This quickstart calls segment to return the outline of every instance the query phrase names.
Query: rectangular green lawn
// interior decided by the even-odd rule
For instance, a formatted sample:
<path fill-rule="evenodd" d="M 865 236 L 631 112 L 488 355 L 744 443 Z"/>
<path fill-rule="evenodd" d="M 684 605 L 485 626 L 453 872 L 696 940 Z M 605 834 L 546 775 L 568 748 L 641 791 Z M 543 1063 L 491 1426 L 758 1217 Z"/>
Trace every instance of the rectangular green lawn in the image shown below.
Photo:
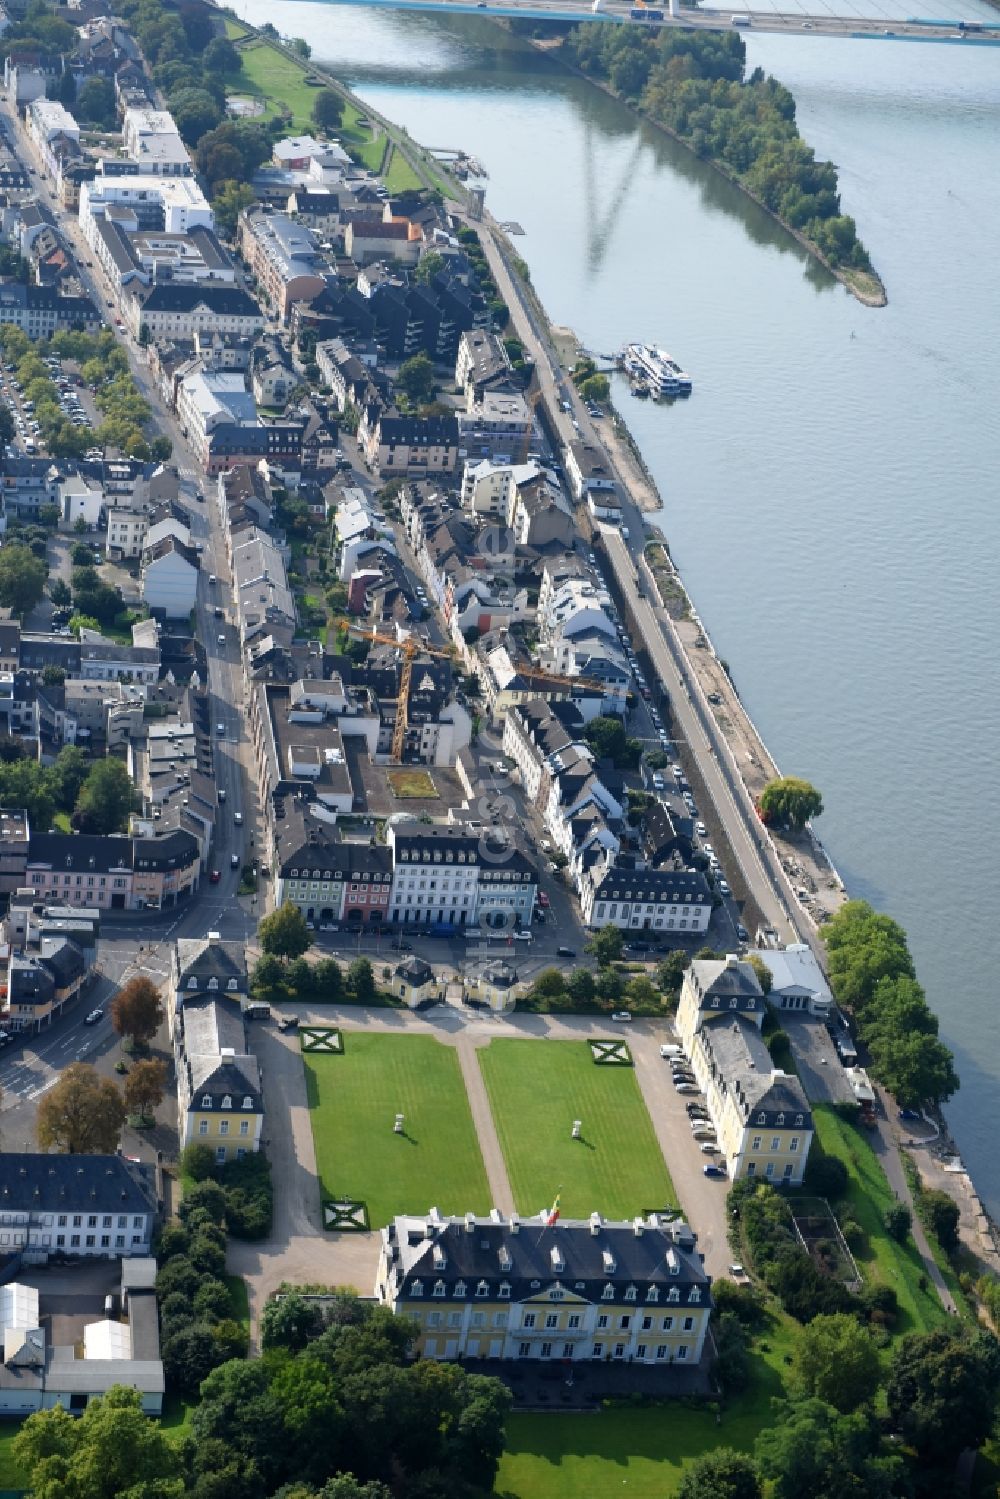
<path fill-rule="evenodd" d="M 689 1408 L 678 1402 L 643 1409 L 605 1408 L 595 1415 L 558 1412 L 540 1414 L 514 1413 L 507 1420 L 507 1442 L 496 1483 L 496 1492 L 508 1499 L 597 1499 L 667 1499 L 676 1493 L 684 1470 L 698 1456 L 721 1445 L 750 1452 L 760 1431 L 774 1421 L 772 1400 L 785 1397 L 786 1358 L 796 1335 L 795 1325 L 783 1314 L 771 1315 L 754 1341 L 747 1389 L 727 1402 L 720 1427 L 713 1408 Z"/>
<path fill-rule="evenodd" d="M 493 1205 L 456 1051 L 427 1036 L 392 1036 L 346 1032 L 343 1056 L 303 1055 L 322 1195 L 365 1201 L 372 1228 L 384 1226 L 397 1213 L 425 1213 L 434 1205 L 444 1213 L 487 1212 Z M 405 1115 L 405 1133 L 397 1136 L 392 1128 L 397 1111 Z"/>
<path fill-rule="evenodd" d="M 594 1065 L 589 1045 L 585 1041 L 497 1040 L 478 1054 L 517 1209 L 529 1215 L 551 1205 L 558 1192 L 563 1217 L 587 1218 L 594 1210 L 617 1220 L 677 1203 L 674 1189 L 631 1067 Z M 582 1140 L 571 1139 L 573 1120 L 582 1120 Z"/>

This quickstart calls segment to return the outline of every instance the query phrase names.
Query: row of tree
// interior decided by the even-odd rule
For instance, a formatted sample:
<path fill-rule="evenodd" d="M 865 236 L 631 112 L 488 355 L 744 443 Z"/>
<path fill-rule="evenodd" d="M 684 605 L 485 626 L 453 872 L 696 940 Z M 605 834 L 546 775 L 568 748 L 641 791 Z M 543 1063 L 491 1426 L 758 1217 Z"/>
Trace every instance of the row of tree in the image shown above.
<path fill-rule="evenodd" d="M 819 162 L 800 136 L 795 118 L 795 102 L 789 91 L 758 67 L 745 77 L 745 43 L 737 32 L 644 31 L 636 27 L 585 24 L 570 31 L 563 44 L 567 56 L 581 71 L 605 81 L 610 88 L 676 134 L 701 157 L 722 163 L 781 219 L 813 241 L 834 266 L 870 270 L 869 257 L 857 237 L 854 220 L 841 212 L 836 169 L 831 162 Z"/>
<path fill-rule="evenodd" d="M 853 1013 L 859 1036 L 868 1048 L 872 1073 L 904 1107 L 947 1101 L 960 1086 L 951 1051 L 938 1037 L 938 1021 L 919 985 L 903 928 L 889 916 L 875 912 L 867 902 L 858 900 L 845 903 L 823 930 L 831 986 L 838 1003 Z"/>

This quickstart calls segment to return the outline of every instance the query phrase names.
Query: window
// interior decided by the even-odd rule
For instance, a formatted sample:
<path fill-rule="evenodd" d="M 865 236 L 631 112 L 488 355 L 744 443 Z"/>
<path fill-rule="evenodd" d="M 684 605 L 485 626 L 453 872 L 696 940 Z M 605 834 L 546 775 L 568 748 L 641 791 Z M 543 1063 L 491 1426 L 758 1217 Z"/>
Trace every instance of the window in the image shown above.
<path fill-rule="evenodd" d="M 668 1293 L 668 1297 L 667 1298 L 669 1302 L 674 1303 L 678 1302 L 680 1293 L 678 1287 L 671 1287 Z"/>
<path fill-rule="evenodd" d="M 568 1329 L 579 1329 L 581 1322 L 581 1315 L 573 1314 L 568 1317 L 567 1323 Z"/>
<path fill-rule="evenodd" d="M 760 1150 L 762 1143 L 762 1137 L 758 1135 L 753 1137 L 751 1148 L 755 1151 Z"/>
<path fill-rule="evenodd" d="M 511 1292 L 511 1287 L 509 1283 L 503 1282 L 499 1288 L 499 1293 L 500 1299 L 509 1299 Z"/>
<path fill-rule="evenodd" d="M 559 1323 L 558 1314 L 547 1314 L 545 1318 L 545 1329 L 553 1329 L 558 1327 Z"/>
<path fill-rule="evenodd" d="M 634 1285 L 628 1287 L 625 1292 L 624 1297 L 624 1301 L 635 1302 L 637 1295 L 637 1290 Z"/>
<path fill-rule="evenodd" d="M 631 1317 L 628 1315 L 622 1315 L 619 1320 L 619 1326 L 620 1330 L 625 1331 L 629 1329 L 631 1324 Z"/>
<path fill-rule="evenodd" d="M 605 1313 L 597 1317 L 597 1326 L 598 1330 L 607 1330 L 609 1323 L 609 1318 Z"/>
<path fill-rule="evenodd" d="M 602 1294 L 602 1299 L 607 1300 L 611 1300 L 614 1295 L 614 1288 L 611 1283 L 607 1283 L 603 1289 Z"/>
<path fill-rule="evenodd" d="M 641 1320 L 641 1330 L 645 1332 L 651 1330 L 653 1321 L 652 1317 L 648 1316 L 644 1316 Z"/>
<path fill-rule="evenodd" d="M 524 1313 L 522 1324 L 524 1328 L 531 1329 L 535 1327 L 536 1318 L 534 1313 Z"/>
<path fill-rule="evenodd" d="M 481 1280 L 477 1285 L 476 1292 L 476 1297 L 484 1297 L 488 1295 L 489 1289 L 489 1285 L 485 1280 Z"/>
<path fill-rule="evenodd" d="M 494 1312 L 493 1323 L 494 1327 L 498 1329 L 506 1328 L 508 1324 L 508 1313 L 503 1310 Z"/>
<path fill-rule="evenodd" d="M 780 1148 L 780 1136 L 775 1136 L 771 1138 L 770 1148 L 773 1153 Z"/>
<path fill-rule="evenodd" d="M 454 1294 L 456 1298 L 461 1298 L 465 1296 L 466 1292 L 466 1284 L 462 1279 L 456 1282 L 454 1289 Z"/>
<path fill-rule="evenodd" d="M 769 1178 L 773 1177 L 775 1168 L 773 1162 L 769 1161 L 766 1166 L 766 1177 Z"/>
<path fill-rule="evenodd" d="M 799 1144 L 799 1138 L 796 1136 L 791 1136 L 789 1143 L 789 1151 L 793 1153 L 797 1152 Z"/>
<path fill-rule="evenodd" d="M 641 1361 L 645 1361 L 647 1350 L 646 1344 L 638 1344 L 636 1351 L 636 1357 Z"/>
<path fill-rule="evenodd" d="M 252 1110 L 254 1106 L 252 1097 L 248 1095 L 243 1098 L 242 1108 L 245 1110 Z"/>
<path fill-rule="evenodd" d="M 419 1280 L 415 1280 L 411 1285 L 410 1289 L 411 1293 L 414 1297 L 423 1297 L 423 1283 Z"/>
<path fill-rule="evenodd" d="M 520 1342 L 518 1346 L 518 1357 L 525 1358 L 530 1355 L 531 1347 L 530 1342 Z"/>
<path fill-rule="evenodd" d="M 221 1120 L 219 1127 L 219 1132 L 220 1136 L 227 1136 L 229 1132 L 229 1120 Z"/>
<path fill-rule="evenodd" d="M 199 1134 L 203 1136 L 208 1134 L 209 1122 L 205 1119 L 201 1119 L 199 1122 Z"/>
<path fill-rule="evenodd" d="M 203 1095 L 201 1102 L 201 1107 L 205 1109 L 210 1109 L 212 1106 L 212 1100 L 211 1095 Z"/>
<path fill-rule="evenodd" d="M 439 1280 L 434 1284 L 432 1296 L 439 1298 L 443 1298 L 446 1290 L 444 1282 Z"/>
<path fill-rule="evenodd" d="M 249 1121 L 243 1120 L 240 1123 L 240 1135 L 246 1138 L 249 1134 Z"/>
<path fill-rule="evenodd" d="M 232 1099 L 230 1095 L 226 1095 L 222 1098 L 221 1105 L 222 1109 L 232 1109 Z"/>
<path fill-rule="evenodd" d="M 693 1331 L 694 1322 L 692 1317 L 688 1316 L 683 1319 L 683 1331 L 688 1332 Z"/>
<path fill-rule="evenodd" d="M 657 1302 L 659 1298 L 659 1289 L 655 1286 L 650 1286 L 647 1290 L 646 1300 L 653 1303 Z"/>
<path fill-rule="evenodd" d="M 688 1355 L 688 1345 L 683 1344 L 678 1346 L 677 1354 L 678 1360 L 686 1360 Z"/>
<path fill-rule="evenodd" d="M 604 1344 L 601 1342 L 594 1342 L 592 1356 L 595 1358 L 599 1358 L 603 1356 L 604 1348 Z"/>

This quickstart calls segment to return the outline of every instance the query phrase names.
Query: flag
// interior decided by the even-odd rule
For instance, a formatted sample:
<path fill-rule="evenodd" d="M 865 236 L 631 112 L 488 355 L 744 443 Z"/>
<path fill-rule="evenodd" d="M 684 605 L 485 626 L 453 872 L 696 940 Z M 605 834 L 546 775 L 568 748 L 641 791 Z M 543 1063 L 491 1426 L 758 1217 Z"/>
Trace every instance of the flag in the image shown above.
<path fill-rule="evenodd" d="M 553 1204 L 546 1218 L 546 1226 L 550 1227 L 555 1225 L 559 1218 L 560 1214 L 560 1194 L 557 1193 Z"/>

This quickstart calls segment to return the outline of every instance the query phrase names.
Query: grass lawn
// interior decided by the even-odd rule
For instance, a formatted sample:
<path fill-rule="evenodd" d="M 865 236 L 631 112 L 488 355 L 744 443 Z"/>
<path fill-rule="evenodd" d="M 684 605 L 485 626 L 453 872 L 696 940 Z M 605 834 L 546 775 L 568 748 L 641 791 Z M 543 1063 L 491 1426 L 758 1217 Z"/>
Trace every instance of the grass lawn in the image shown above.
<path fill-rule="evenodd" d="M 72 831 L 70 820 L 70 814 L 64 811 L 56 811 L 52 817 L 52 824 L 55 829 L 61 833 L 70 834 Z"/>
<path fill-rule="evenodd" d="M 783 1395 L 784 1357 L 793 1344 L 793 1324 L 782 1315 L 772 1317 L 762 1336 L 756 1340 L 749 1389 L 728 1404 L 718 1425 L 714 1409 L 687 1408 L 679 1403 L 644 1409 L 610 1409 L 594 1415 L 550 1414 L 514 1414 L 507 1420 L 508 1439 L 495 1490 L 511 1499 L 611 1499 L 626 1494 L 633 1499 L 665 1499 L 676 1492 L 684 1468 L 694 1459 L 721 1444 L 749 1451 L 761 1429 L 773 1420 L 770 1401 Z"/>
<path fill-rule="evenodd" d="M 397 194 L 411 190 L 419 190 L 423 185 L 420 178 L 410 165 L 405 156 L 398 149 L 393 148 L 388 168 L 383 175 L 386 187 L 391 194 Z"/>
<path fill-rule="evenodd" d="M 421 769 L 389 770 L 386 776 L 390 788 L 394 796 L 401 799 L 412 798 L 426 799 L 437 798 L 439 794 L 432 778 L 428 771 Z"/>
<path fill-rule="evenodd" d="M 222 1278 L 229 1289 L 232 1308 L 231 1313 L 232 1318 L 239 1324 L 249 1339 L 250 1317 L 247 1286 L 245 1280 L 239 1275 L 226 1273 Z"/>
<path fill-rule="evenodd" d="M 253 39 L 239 49 L 243 72 L 226 80 L 232 90 L 263 99 L 267 105 L 265 118 L 271 118 L 283 108 L 292 114 L 292 131 L 306 131 L 312 126 L 312 110 L 318 90 L 305 84 L 307 65 L 297 63 L 278 49 L 265 42 Z"/>
<path fill-rule="evenodd" d="M 30 1476 L 17 1466 L 11 1455 L 11 1446 L 20 1429 L 20 1421 L 11 1420 L 0 1423 L 0 1490 L 26 1490 Z"/>
<path fill-rule="evenodd" d="M 345 1037 L 345 1053 L 340 1058 L 307 1053 L 303 1058 L 322 1195 L 365 1200 L 372 1228 L 384 1226 L 395 1213 L 425 1213 L 434 1204 L 444 1213 L 487 1212 L 492 1202 L 456 1052 L 428 1036 L 366 1035 L 352 1032 Z M 392 1132 L 396 1112 L 405 1114 L 405 1134 Z"/>
<path fill-rule="evenodd" d="M 853 1252 L 867 1283 L 891 1285 L 896 1292 L 901 1312 L 894 1330 L 898 1334 L 928 1331 L 950 1320 L 930 1282 L 924 1291 L 919 1286 L 924 1267 L 912 1239 L 902 1246 L 890 1238 L 884 1227 L 884 1213 L 896 1200 L 873 1149 L 857 1127 L 846 1122 L 828 1105 L 818 1105 L 812 1110 L 816 1133 L 825 1153 L 839 1157 L 847 1165 L 850 1179 L 847 1194 L 836 1206 L 838 1220 L 851 1215 L 864 1231 L 867 1240 L 862 1250 Z"/>
<path fill-rule="evenodd" d="M 518 1210 L 529 1215 L 549 1206 L 559 1192 L 563 1217 L 584 1218 L 595 1210 L 618 1220 L 678 1202 L 632 1068 L 595 1066 L 586 1041 L 495 1040 L 478 1054 Z M 582 1119 L 582 1140 L 571 1139 L 573 1119 Z"/>
<path fill-rule="evenodd" d="M 190 1424 L 197 1402 L 188 1402 L 176 1394 L 167 1394 L 164 1398 L 161 1427 L 171 1440 L 179 1441 L 190 1434 Z"/>

